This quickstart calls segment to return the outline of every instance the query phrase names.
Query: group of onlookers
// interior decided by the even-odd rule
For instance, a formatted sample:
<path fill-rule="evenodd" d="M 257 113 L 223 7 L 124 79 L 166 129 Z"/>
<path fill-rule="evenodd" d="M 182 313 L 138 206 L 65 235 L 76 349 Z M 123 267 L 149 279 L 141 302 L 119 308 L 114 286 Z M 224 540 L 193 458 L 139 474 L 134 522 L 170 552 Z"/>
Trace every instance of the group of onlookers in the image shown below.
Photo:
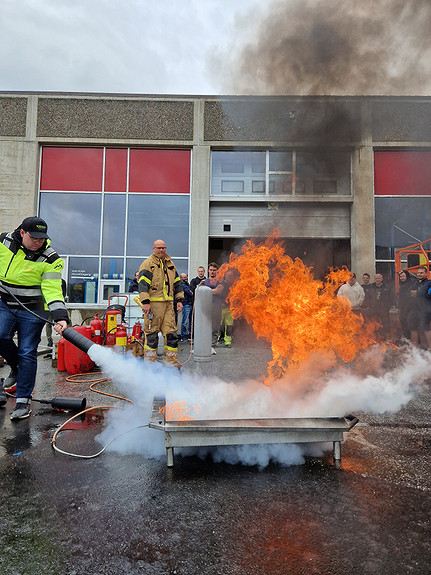
<path fill-rule="evenodd" d="M 355 313 L 360 313 L 366 322 L 374 321 L 380 326 L 376 333 L 378 339 L 385 340 L 391 339 L 391 331 L 390 310 L 397 308 L 399 313 L 399 319 L 402 336 L 415 344 L 420 344 L 431 349 L 431 280 L 427 279 L 427 267 L 418 267 L 415 277 L 406 270 L 399 271 L 399 290 L 397 295 L 393 286 L 385 281 L 380 273 L 375 274 L 373 284 L 369 273 L 364 273 L 362 278 L 363 282 L 361 286 L 357 281 L 356 276 L 352 271 L 347 282 L 340 287 L 337 293 L 337 297 L 348 297 L 352 309 Z"/>
<path fill-rule="evenodd" d="M 183 273 L 179 274 L 180 283 L 182 292 L 177 292 L 181 294 L 182 312 L 179 341 L 191 341 L 193 334 L 193 321 L 192 323 L 194 301 L 197 288 L 202 285 L 212 288 L 212 354 L 216 355 L 215 346 L 222 343 L 228 348 L 232 346 L 233 319 L 226 301 L 227 290 L 225 283 L 217 279 L 218 264 L 212 261 L 208 266 L 208 279 L 205 275 L 205 267 L 199 266 L 197 270 L 197 275 L 189 283 L 187 274 Z M 129 292 L 139 292 L 140 272 L 136 272 L 135 276 L 129 287 Z M 177 307 L 174 302 L 175 323 L 178 325 L 178 318 Z M 146 354 L 147 358 L 150 358 L 151 353 L 149 350 Z M 156 254 L 157 259 L 161 259 L 160 255 Z M 162 240 L 156 242 L 165 244 Z"/>

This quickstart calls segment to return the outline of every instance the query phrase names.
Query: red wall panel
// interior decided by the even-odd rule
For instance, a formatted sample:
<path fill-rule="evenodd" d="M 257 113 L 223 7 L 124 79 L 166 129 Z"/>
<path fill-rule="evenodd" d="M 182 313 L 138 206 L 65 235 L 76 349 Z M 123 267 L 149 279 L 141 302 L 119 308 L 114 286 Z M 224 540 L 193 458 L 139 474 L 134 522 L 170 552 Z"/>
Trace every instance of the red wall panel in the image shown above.
<path fill-rule="evenodd" d="M 102 191 L 103 152 L 103 148 L 78 148 L 56 147 L 44 147 L 42 153 L 41 179 L 40 188 L 42 190 L 83 191 Z"/>
<path fill-rule="evenodd" d="M 399 196 L 414 195 L 424 196 L 425 195 L 431 195 L 431 152 L 427 151 L 382 151 L 374 153 L 375 194 L 380 196 L 389 195 Z"/>
<path fill-rule="evenodd" d="M 129 183 L 129 192 L 154 193 L 179 193 L 190 194 L 190 150 L 163 150 L 133 149 L 130 152 Z"/>
<path fill-rule="evenodd" d="M 119 149 L 107 148 L 105 154 L 105 191 L 110 192 L 126 192 L 127 178 L 127 149 Z"/>

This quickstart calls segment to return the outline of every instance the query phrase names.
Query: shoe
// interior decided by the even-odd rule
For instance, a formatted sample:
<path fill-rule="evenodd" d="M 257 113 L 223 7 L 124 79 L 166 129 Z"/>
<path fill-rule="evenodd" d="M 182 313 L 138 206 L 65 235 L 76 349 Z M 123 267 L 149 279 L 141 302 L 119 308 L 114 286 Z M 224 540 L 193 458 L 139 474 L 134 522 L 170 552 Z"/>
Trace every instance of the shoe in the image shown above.
<path fill-rule="evenodd" d="M 226 349 L 227 348 L 231 348 L 232 347 L 231 344 L 225 344 Z"/>
<path fill-rule="evenodd" d="M 11 420 L 23 419 L 28 418 L 31 412 L 30 405 L 30 399 L 23 399 L 25 400 L 18 401 L 17 400 L 16 405 L 12 412 L 11 416 L 10 417 Z"/>
<path fill-rule="evenodd" d="M 214 347 L 211 348 L 211 353 L 212 355 L 216 355 L 217 353 Z"/>
<path fill-rule="evenodd" d="M 5 392 L 3 388 L 1 388 L 0 391 L 0 407 L 5 405 L 7 402 L 7 397 Z"/>
<path fill-rule="evenodd" d="M 12 369 L 10 373 L 8 376 L 4 381 L 3 383 L 3 387 L 4 391 L 8 393 L 12 393 L 16 391 L 16 384 L 17 372 L 13 370 Z"/>

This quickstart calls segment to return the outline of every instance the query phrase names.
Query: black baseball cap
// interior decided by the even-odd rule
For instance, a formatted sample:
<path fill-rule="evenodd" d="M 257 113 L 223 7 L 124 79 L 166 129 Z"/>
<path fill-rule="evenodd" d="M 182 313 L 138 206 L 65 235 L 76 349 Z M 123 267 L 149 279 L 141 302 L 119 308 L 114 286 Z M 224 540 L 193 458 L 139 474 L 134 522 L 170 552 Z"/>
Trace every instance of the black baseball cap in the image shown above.
<path fill-rule="evenodd" d="M 38 217 L 34 216 L 35 217 L 31 217 L 25 218 L 21 224 L 20 228 L 26 232 L 27 232 L 34 238 L 49 238 L 47 231 L 47 223 L 42 219 Z"/>

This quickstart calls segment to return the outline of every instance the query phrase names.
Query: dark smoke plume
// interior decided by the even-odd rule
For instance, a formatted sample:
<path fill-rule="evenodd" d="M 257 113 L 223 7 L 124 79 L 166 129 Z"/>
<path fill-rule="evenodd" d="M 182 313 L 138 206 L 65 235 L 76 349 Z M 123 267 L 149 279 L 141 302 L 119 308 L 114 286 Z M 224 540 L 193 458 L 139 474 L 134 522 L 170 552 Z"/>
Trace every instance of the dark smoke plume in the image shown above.
<path fill-rule="evenodd" d="M 427 95 L 431 94 L 431 0 L 274 0 L 265 3 L 245 21 L 238 22 L 235 34 L 235 43 L 225 55 L 224 70 L 228 69 L 224 94 L 297 95 Z"/>

